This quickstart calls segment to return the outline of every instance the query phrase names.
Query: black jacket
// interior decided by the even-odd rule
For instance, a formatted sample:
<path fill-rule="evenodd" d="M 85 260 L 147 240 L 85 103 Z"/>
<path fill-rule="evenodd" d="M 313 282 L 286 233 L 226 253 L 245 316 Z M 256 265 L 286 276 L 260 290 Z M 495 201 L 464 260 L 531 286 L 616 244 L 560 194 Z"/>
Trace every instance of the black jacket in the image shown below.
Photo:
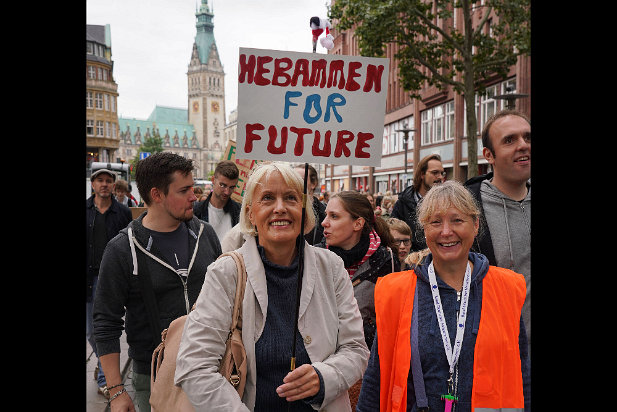
<path fill-rule="evenodd" d="M 415 198 L 415 191 L 412 186 L 409 186 L 400 193 L 391 213 L 390 217 L 399 219 L 407 223 L 412 231 L 412 239 L 411 252 L 425 249 L 427 247 L 423 229 L 417 222 L 416 210 L 417 206 L 417 202 Z"/>
<path fill-rule="evenodd" d="M 480 220 L 481 228 L 473 243 L 471 250 L 475 252 L 480 253 L 486 256 L 490 265 L 496 266 L 496 261 L 490 233 L 488 226 L 485 224 L 484 213 L 480 191 L 482 181 L 492 179 L 493 175 L 493 172 L 490 173 L 470 178 L 464 184 L 474 197 L 479 207 L 482 216 Z"/>
<path fill-rule="evenodd" d="M 189 267 L 189 274 L 185 281 L 171 266 L 167 266 L 155 259 L 165 260 L 155 245 L 149 246 L 150 234 L 142 223 L 145 212 L 109 242 L 103 256 L 93 308 L 93 327 L 99 356 L 120 351 L 120 337 L 124 328 L 129 347 L 128 354 L 133 361 L 135 372 L 149 375 L 152 353 L 156 343 L 160 341 L 160 331 L 153 337 L 153 331 L 142 295 L 139 277 L 145 270 L 152 283 L 159 315 L 159 326 L 161 330 L 168 327 L 172 320 L 188 313 L 200 293 L 208 265 L 214 261 L 221 253 L 221 247 L 217 235 L 209 224 L 201 221 L 195 217 L 184 223 L 188 230 L 189 255 L 193 261 Z M 143 253 L 136 244 L 135 251 L 138 262 L 138 276 L 133 275 L 134 264 L 128 237 L 128 227 L 132 228 L 135 239 L 148 253 Z"/>
<path fill-rule="evenodd" d="M 211 197 L 213 193 L 211 191 L 208 196 L 204 201 L 196 202 L 193 207 L 194 215 L 198 218 L 206 222 L 209 222 L 208 217 L 208 207 Z M 241 208 L 241 204 L 235 201 L 230 197 L 228 201 L 223 208 L 224 212 L 231 215 L 232 227 L 236 225 L 239 221 L 239 217 Z"/>
<path fill-rule="evenodd" d="M 94 228 L 94 221 L 96 214 L 96 209 L 93 201 L 95 196 L 93 193 L 86 201 L 86 281 L 86 299 L 88 302 L 92 300 L 92 290 L 94 277 L 98 275 L 99 267 L 100 262 L 93 262 L 94 244 L 93 234 Z M 132 215 L 130 209 L 126 206 L 119 203 L 112 195 L 112 202 L 110 207 L 106 213 L 105 221 L 107 230 L 107 235 L 106 244 L 124 228 L 125 228 L 132 219 Z"/>

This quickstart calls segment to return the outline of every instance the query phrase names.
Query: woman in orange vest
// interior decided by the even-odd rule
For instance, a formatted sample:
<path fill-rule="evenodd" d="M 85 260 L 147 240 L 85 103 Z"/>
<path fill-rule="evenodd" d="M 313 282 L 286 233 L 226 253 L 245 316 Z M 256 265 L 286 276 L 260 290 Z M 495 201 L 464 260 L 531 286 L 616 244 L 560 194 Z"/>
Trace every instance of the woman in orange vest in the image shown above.
<path fill-rule="evenodd" d="M 469 251 L 480 226 L 479 210 L 470 193 L 458 182 L 449 181 L 432 187 L 419 205 L 418 220 L 424 230 L 428 249 L 411 255 L 407 260 L 413 270 L 390 274 L 378 280 L 375 290 L 375 303 L 377 330 L 356 410 L 360 412 L 387 411 L 409 411 L 482 412 L 502 410 L 515 411 L 531 411 L 530 370 L 525 329 L 521 317 L 521 310 L 525 297 L 526 284 L 523 276 L 510 270 L 489 265 L 485 256 Z"/>

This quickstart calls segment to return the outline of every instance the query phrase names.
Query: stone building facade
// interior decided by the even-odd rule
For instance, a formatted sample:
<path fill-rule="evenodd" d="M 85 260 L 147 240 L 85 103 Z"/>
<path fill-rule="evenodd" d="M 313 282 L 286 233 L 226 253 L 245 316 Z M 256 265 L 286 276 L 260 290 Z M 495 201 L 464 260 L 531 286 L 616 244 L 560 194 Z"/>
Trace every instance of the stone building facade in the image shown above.
<path fill-rule="evenodd" d="M 111 31 L 109 25 L 86 25 L 86 169 L 92 161 L 115 162 L 119 154 L 119 147 L 120 143 L 119 136 L 117 107 L 118 87 L 113 77 L 113 62 L 111 58 Z"/>

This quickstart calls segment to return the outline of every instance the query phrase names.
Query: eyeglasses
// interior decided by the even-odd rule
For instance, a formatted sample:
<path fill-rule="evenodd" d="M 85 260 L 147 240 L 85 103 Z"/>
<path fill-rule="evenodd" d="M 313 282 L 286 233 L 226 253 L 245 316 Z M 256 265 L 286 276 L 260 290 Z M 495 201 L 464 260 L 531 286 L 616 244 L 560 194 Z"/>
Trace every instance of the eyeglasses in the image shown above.
<path fill-rule="evenodd" d="M 406 246 L 409 246 L 411 243 L 411 239 L 394 239 L 395 244 L 399 244 L 402 243 Z"/>
<path fill-rule="evenodd" d="M 446 176 L 446 172 L 445 171 L 433 170 L 428 172 L 435 176 L 440 176 L 444 177 Z"/>
<path fill-rule="evenodd" d="M 229 186 L 223 183 L 219 182 L 218 185 L 223 191 L 226 191 L 228 189 L 231 191 L 233 191 L 235 187 L 236 186 Z"/>

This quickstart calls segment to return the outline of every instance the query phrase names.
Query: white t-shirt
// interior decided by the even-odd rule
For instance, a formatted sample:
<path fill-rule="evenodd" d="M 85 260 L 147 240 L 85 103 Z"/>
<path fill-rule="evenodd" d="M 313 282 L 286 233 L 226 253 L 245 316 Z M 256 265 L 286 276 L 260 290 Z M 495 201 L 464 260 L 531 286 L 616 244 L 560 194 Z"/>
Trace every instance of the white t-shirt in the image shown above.
<path fill-rule="evenodd" d="M 224 212 L 224 209 L 219 209 L 215 207 L 210 203 L 208 203 L 208 222 L 214 229 L 220 242 L 224 237 L 232 228 L 231 215 Z"/>

